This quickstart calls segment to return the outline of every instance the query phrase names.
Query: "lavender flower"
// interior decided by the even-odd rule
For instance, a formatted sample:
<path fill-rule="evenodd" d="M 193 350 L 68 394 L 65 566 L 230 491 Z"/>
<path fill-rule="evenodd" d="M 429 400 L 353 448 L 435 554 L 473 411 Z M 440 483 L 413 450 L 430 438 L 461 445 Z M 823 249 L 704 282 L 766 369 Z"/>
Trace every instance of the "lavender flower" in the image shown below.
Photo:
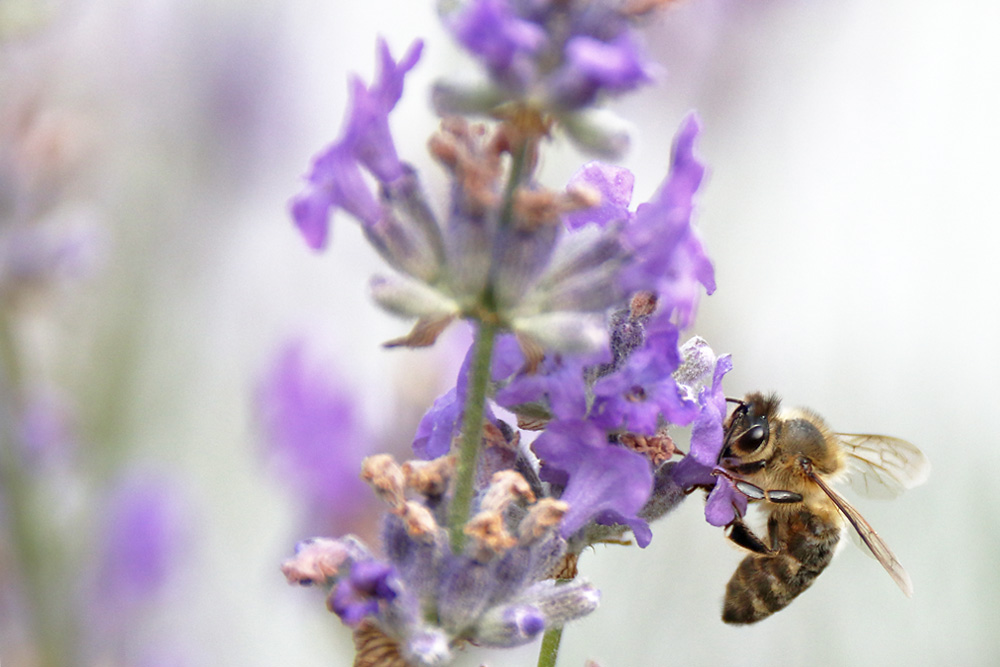
<path fill-rule="evenodd" d="M 498 122 L 476 126 L 460 117 L 446 117 L 429 142 L 431 154 L 444 168 L 450 185 L 443 213 L 428 205 L 418 173 L 396 154 L 387 117 L 400 98 L 406 74 L 419 58 L 419 42 L 398 63 L 380 41 L 380 68 L 373 85 L 352 82 L 352 101 L 341 137 L 315 159 L 304 190 L 291 202 L 292 217 L 312 248 L 326 245 L 331 208 L 353 216 L 394 273 L 372 278 L 372 296 L 387 311 L 417 320 L 410 332 L 386 345 L 429 346 L 456 318 L 472 321 L 478 332 L 456 382 L 424 415 L 412 444 L 418 459 L 399 466 L 387 455 L 367 458 L 361 476 L 389 506 L 378 548 L 351 536 L 304 541 L 283 567 L 288 581 L 325 587 L 328 607 L 354 630 L 359 665 L 377 654 L 392 664 L 435 665 L 448 663 L 459 643 L 514 647 L 595 609 L 598 591 L 575 576 L 575 558 L 591 543 L 616 541 L 630 529 L 641 548 L 653 537 L 649 523 L 677 505 L 690 487 L 717 481 L 703 465 L 712 455 L 726 410 L 720 382 L 730 365 L 698 338 L 679 347 L 681 330 L 690 325 L 701 289 L 714 290 L 714 272 L 692 223 L 694 200 L 706 171 L 693 153 L 699 127 L 694 114 L 683 121 L 674 144 L 669 174 L 651 201 L 630 210 L 634 177 L 625 169 L 595 162 L 584 166 L 563 190 L 547 190 L 535 178 L 541 148 L 553 127 L 561 127 L 586 148 L 612 155 L 625 145 L 619 125 L 605 124 L 596 103 L 649 81 L 651 69 L 640 53 L 626 4 L 584 0 L 467 0 L 443 11 L 448 30 L 485 66 L 490 82 L 474 89 L 440 82 L 433 93 L 438 110 L 447 114 L 483 113 Z M 674 464 L 673 429 L 693 423 L 692 454 Z M 720 484 L 711 496 L 711 521 L 735 510 L 729 488 Z M 498 418 L 500 407 L 515 413 L 517 428 Z M 542 432 L 528 445 L 526 430 Z M 553 577 L 573 580 L 556 587 Z"/>
<path fill-rule="evenodd" d="M 488 73 L 489 84 L 472 86 L 448 82 L 437 83 L 434 93 L 435 105 L 441 113 L 468 113 L 495 114 L 502 105 L 519 105 L 523 111 L 554 119 L 584 148 L 608 156 L 618 155 L 627 147 L 628 137 L 622 121 L 593 107 L 603 97 L 625 93 L 651 81 L 654 68 L 645 58 L 631 29 L 633 17 L 624 4 L 579 0 L 564 2 L 517 0 L 470 0 L 446 16 L 446 23 L 458 42 L 479 60 Z"/>

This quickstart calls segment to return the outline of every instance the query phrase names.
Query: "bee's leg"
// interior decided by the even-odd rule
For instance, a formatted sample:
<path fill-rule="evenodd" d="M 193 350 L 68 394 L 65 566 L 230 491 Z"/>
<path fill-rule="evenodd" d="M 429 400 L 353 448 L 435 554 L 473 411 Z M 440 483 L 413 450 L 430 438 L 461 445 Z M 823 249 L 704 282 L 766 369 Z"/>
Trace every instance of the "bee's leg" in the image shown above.
<path fill-rule="evenodd" d="M 730 529 L 726 537 L 739 546 L 758 554 L 769 555 L 776 553 L 776 551 L 773 547 L 769 548 L 742 520 L 741 518 L 736 518 L 729 526 Z"/>
<path fill-rule="evenodd" d="M 781 490 L 769 490 L 764 492 L 766 499 L 770 502 L 780 504 L 788 504 L 802 502 L 803 498 L 802 495 L 791 491 Z"/>

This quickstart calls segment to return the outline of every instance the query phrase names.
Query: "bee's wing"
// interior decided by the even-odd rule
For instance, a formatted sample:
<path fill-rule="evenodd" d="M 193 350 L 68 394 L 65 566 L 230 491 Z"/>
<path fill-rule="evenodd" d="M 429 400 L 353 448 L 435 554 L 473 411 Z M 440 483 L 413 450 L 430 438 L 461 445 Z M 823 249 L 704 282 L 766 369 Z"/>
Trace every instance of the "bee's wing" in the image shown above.
<path fill-rule="evenodd" d="M 897 497 L 902 491 L 925 482 L 930 472 L 930 463 L 921 451 L 907 441 L 887 436 L 864 434 L 837 434 L 846 456 L 848 478 L 855 491 L 864 496 L 884 499 Z"/>
<path fill-rule="evenodd" d="M 809 473 L 811 478 L 830 498 L 836 505 L 840 511 L 848 520 L 867 549 L 885 569 L 901 589 L 909 597 L 913 595 L 912 583 L 907 573 L 886 543 L 880 537 L 872 527 L 857 510 L 831 488 L 818 474 Z"/>

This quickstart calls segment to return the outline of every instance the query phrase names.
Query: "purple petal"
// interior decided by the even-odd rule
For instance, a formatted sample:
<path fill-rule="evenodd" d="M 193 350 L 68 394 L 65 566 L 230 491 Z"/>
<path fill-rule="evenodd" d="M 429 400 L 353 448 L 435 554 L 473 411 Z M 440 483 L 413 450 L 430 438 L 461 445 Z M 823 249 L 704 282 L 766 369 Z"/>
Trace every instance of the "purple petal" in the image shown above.
<path fill-rule="evenodd" d="M 382 183 L 391 182 L 405 173 L 394 146 L 388 124 L 388 115 L 401 97 L 404 75 L 414 66 L 420 55 L 422 43 L 417 40 L 399 63 L 393 60 L 385 41 L 380 39 L 378 43 L 379 71 L 376 82 L 369 88 L 356 78 L 351 83 L 351 102 L 344 128 L 339 139 L 315 157 L 304 190 L 293 198 L 290 206 L 292 216 L 311 249 L 322 249 L 327 243 L 330 209 L 342 209 L 365 225 L 374 225 L 382 215 L 382 209 L 363 177 L 359 165 L 363 166 Z"/>
<path fill-rule="evenodd" d="M 418 426 L 412 445 L 414 453 L 419 459 L 428 460 L 434 459 L 447 454 L 450 450 L 452 440 L 459 430 L 462 411 L 462 403 L 458 398 L 456 388 L 453 388 L 435 400 L 432 406 L 423 416 Z"/>
<path fill-rule="evenodd" d="M 564 215 L 565 224 L 573 230 L 591 222 L 603 227 L 612 222 L 629 220 L 631 216 L 628 207 L 632 197 L 634 185 L 634 175 L 627 169 L 595 161 L 581 168 L 570 180 L 568 187 L 583 185 L 594 188 L 600 193 L 601 201 L 597 206 L 572 212 Z"/>
<path fill-rule="evenodd" d="M 564 537 L 570 536 L 596 517 L 637 527 L 636 539 L 640 546 L 648 545 L 648 536 L 643 527 L 645 523 L 635 515 L 649 498 L 653 478 L 648 460 L 638 453 L 608 444 L 604 431 L 591 423 L 582 421 L 556 421 L 550 423 L 545 432 L 531 445 L 543 464 L 542 475 L 543 480 L 565 485 L 561 499 L 571 506 L 561 523 L 561 532 Z"/>
<path fill-rule="evenodd" d="M 470 51 L 482 58 L 485 65 L 495 72 L 510 68 L 516 57 L 522 54 L 530 54 L 540 49 L 546 38 L 544 30 L 538 25 L 521 19 L 514 14 L 508 3 L 503 0 L 474 0 L 450 23 L 450 28 L 458 41 Z"/>
<path fill-rule="evenodd" d="M 587 35 L 578 35 L 568 40 L 565 49 L 565 63 L 562 69 L 554 74 L 550 83 L 554 98 L 565 108 L 573 109 L 591 104 L 601 92 L 619 93 L 631 90 L 651 79 L 640 53 L 629 33 L 625 32 L 612 41 L 606 42 Z"/>
<path fill-rule="evenodd" d="M 736 490 L 727 478 L 719 476 L 708 498 L 705 510 L 706 519 L 709 524 L 719 527 L 728 525 L 739 516 L 745 515 L 747 505 L 747 497 Z"/>

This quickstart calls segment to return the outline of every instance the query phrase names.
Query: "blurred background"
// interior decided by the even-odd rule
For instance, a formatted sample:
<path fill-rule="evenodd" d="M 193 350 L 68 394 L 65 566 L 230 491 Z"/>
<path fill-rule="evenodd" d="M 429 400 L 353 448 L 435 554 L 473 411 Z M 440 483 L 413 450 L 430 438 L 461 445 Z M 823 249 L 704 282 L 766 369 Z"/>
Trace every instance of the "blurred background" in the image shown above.
<path fill-rule="evenodd" d="M 0 517 L 0 662 L 13 666 L 34 664 L 27 640 L 36 626 L 49 628 L 42 657 L 57 665 L 348 665 L 351 640 L 316 592 L 287 586 L 278 568 L 298 540 L 314 534 L 371 533 L 373 505 L 350 473 L 340 494 L 324 496 L 316 476 L 329 462 L 322 447 L 282 448 L 318 436 L 281 430 L 282 414 L 312 410 L 342 427 L 349 457 L 384 450 L 404 452 L 423 409 L 455 380 L 463 334 L 459 330 L 430 351 L 383 351 L 378 344 L 409 329 L 368 302 L 366 280 L 381 265 L 351 221 L 336 219 L 331 249 L 318 256 L 306 248 L 285 211 L 311 156 L 338 134 L 351 71 L 371 80 L 377 34 L 398 54 L 417 36 L 428 45 L 392 118 L 398 150 L 438 193 L 444 185 L 423 146 L 436 123 L 425 97 L 432 80 L 465 67 L 426 1 L 374 0 L 361 6 L 311 1 L 101 0 L 97 2 L 5 0 L 0 4 L 0 351 L 4 360 L 0 419 L 6 420 Z M 642 136 L 622 163 L 637 174 L 635 202 L 646 201 L 665 174 L 673 132 L 688 109 L 698 109 L 704 128 L 698 151 L 711 170 L 699 201 L 698 224 L 717 271 L 718 291 L 702 301 L 693 331 L 734 356 L 727 394 L 770 388 L 823 414 L 837 431 L 890 433 L 920 445 L 934 465 L 929 483 L 890 503 L 851 499 L 892 546 L 914 580 L 915 597 L 904 598 L 876 562 L 849 544 L 809 591 L 787 609 L 757 626 L 731 629 L 719 621 L 723 588 L 742 555 L 703 520 L 701 500 L 693 497 L 658 525 L 648 549 L 606 547 L 584 554 L 580 569 L 604 592 L 600 609 L 565 632 L 560 665 L 714 665 L 997 664 L 1000 660 L 1000 498 L 992 374 L 1000 370 L 1000 233 L 997 195 L 1000 103 L 1000 8 L 974 0 L 810 0 L 685 0 L 646 27 L 647 46 L 666 71 L 658 83 L 613 105 Z M 553 188 L 565 183 L 583 158 L 567 147 L 546 153 L 543 176 Z M 538 647 L 508 652 L 470 651 L 459 665 L 534 665 Z M 276 385 L 317 396 L 317 403 L 286 404 L 268 392 Z"/>

